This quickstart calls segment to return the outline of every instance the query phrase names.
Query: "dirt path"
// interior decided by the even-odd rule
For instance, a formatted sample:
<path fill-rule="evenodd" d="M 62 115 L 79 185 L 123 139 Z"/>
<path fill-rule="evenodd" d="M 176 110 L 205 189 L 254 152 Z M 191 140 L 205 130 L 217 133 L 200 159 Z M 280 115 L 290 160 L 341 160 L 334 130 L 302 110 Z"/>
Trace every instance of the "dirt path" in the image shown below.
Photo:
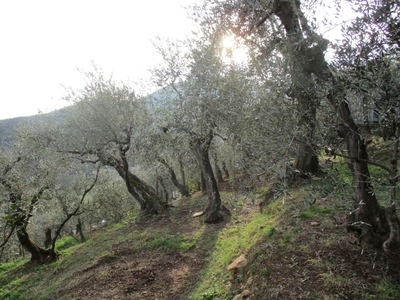
<path fill-rule="evenodd" d="M 188 293 L 194 289 L 201 271 L 206 265 L 208 261 L 203 249 L 196 248 L 186 251 L 143 250 L 128 243 L 114 243 L 111 248 L 115 256 L 99 260 L 90 267 L 74 275 L 74 285 L 57 293 L 53 299 L 148 299 L 157 300 L 166 299 L 171 300 L 188 299 Z M 133 230 L 153 232 L 168 230 L 172 234 L 183 234 L 189 236 L 194 235 L 200 228 L 205 226 L 201 219 L 192 217 L 193 213 L 199 209 L 199 205 L 184 203 L 177 208 L 173 208 L 163 216 L 156 216 L 142 221 L 128 227 L 125 231 Z M 207 226 L 208 235 L 230 225 L 229 221 L 219 224 Z M 248 218 L 249 211 L 254 210 L 250 209 L 245 212 Z"/>

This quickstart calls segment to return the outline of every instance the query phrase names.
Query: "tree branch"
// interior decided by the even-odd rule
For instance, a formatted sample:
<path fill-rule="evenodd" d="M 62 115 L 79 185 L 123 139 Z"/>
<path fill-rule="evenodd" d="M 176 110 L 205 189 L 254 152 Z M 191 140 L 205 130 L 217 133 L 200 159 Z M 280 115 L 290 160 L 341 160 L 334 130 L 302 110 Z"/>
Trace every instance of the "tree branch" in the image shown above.
<path fill-rule="evenodd" d="M 0 244 L 0 248 L 4 247 L 5 246 L 12 235 L 16 227 L 16 224 L 13 224 L 12 228 L 9 234 L 5 240 L 4 240 L 2 244 Z"/>
<path fill-rule="evenodd" d="M 249 33 L 255 28 L 257 28 L 261 26 L 262 24 L 266 22 L 273 13 L 272 11 L 268 12 L 267 12 L 259 21 L 254 24 L 251 25 L 249 30 L 248 33 Z"/>
<path fill-rule="evenodd" d="M 34 195 L 31 201 L 29 208 L 29 212 L 28 212 L 26 221 L 30 221 L 29 220 L 32 215 L 32 212 L 35 205 L 39 200 L 40 196 L 41 197 L 45 190 L 46 190 L 50 187 L 47 186 L 44 186 Z"/>
<path fill-rule="evenodd" d="M 384 165 L 377 162 L 372 161 L 359 158 L 353 157 L 348 156 L 336 153 L 334 155 L 348 159 L 353 160 L 365 162 L 371 165 L 374 165 L 379 167 L 386 171 L 390 174 L 391 174 L 391 172 L 390 168 Z"/>
<path fill-rule="evenodd" d="M 3 176 L 7 174 L 15 165 L 17 163 L 23 158 L 19 157 L 10 165 L 6 165 L 3 172 Z"/>
<path fill-rule="evenodd" d="M 75 209 L 72 213 L 67 213 L 66 217 L 60 224 L 57 228 L 54 238 L 52 240 L 52 251 L 54 251 L 55 247 L 55 243 L 62 230 L 64 226 L 72 217 L 83 213 L 84 212 L 78 213 L 78 212 L 87 194 L 92 190 L 95 185 L 97 181 L 100 169 L 100 167 L 97 168 L 97 169 L 95 178 L 90 186 L 86 188 L 80 200 L 80 201 Z"/>

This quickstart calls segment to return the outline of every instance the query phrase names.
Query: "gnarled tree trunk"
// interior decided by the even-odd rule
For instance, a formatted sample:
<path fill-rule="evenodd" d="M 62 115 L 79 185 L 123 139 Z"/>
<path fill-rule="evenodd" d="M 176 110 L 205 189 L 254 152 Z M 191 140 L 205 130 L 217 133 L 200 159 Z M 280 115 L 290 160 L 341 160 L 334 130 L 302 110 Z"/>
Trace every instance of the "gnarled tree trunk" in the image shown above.
<path fill-rule="evenodd" d="M 299 0 L 276 0 L 274 12 L 278 16 L 285 28 L 288 38 L 293 45 L 301 45 L 301 50 L 296 57 L 289 58 L 298 60 L 297 66 L 302 74 L 314 74 L 319 82 L 332 82 L 332 89 L 328 99 L 337 112 L 342 123 L 338 127 L 338 133 L 343 138 L 347 148 L 350 167 L 353 177 L 355 206 L 355 210 L 348 218 L 348 230 L 357 232 L 363 245 L 371 245 L 375 247 L 383 247 L 384 251 L 394 259 L 399 260 L 398 246 L 400 242 L 399 233 L 400 223 L 395 211 L 394 203 L 391 207 L 385 209 L 379 204 L 371 186 L 368 165 L 368 155 L 365 143 L 361 138 L 360 131 L 353 119 L 347 102 L 345 101 L 340 82 L 336 79 L 330 71 L 324 57 L 324 52 L 326 48 L 326 41 L 318 36 L 307 27 L 307 22 L 301 12 Z M 300 33 L 302 29 L 307 31 L 308 35 L 315 38 L 305 41 Z M 296 70 L 292 71 L 296 74 Z"/>
<path fill-rule="evenodd" d="M 162 190 L 160 194 L 160 197 L 164 197 L 167 204 L 169 200 L 169 194 L 167 189 L 165 185 L 162 177 L 160 176 L 158 176 L 157 179 L 160 184 L 162 188 Z"/>
<path fill-rule="evenodd" d="M 348 230 L 358 233 L 361 243 L 365 245 L 372 245 L 379 248 L 388 237 L 390 229 L 386 216 L 385 208 L 380 206 L 374 193 L 373 188 L 370 182 L 370 176 L 368 168 L 368 155 L 365 143 L 361 139 L 356 125 L 353 120 L 348 106 L 346 102 L 342 101 L 338 108 L 344 124 L 340 124 L 338 128 L 338 132 L 345 142 L 349 158 L 349 162 L 353 177 L 354 195 L 354 201 L 355 211 L 351 213 L 348 219 Z"/>
<path fill-rule="evenodd" d="M 17 237 L 23 249 L 27 250 L 31 255 L 31 261 L 33 261 L 41 264 L 46 262 L 53 261 L 57 259 L 57 254 L 53 248 L 49 249 L 44 249 L 40 247 L 31 239 L 27 230 L 27 227 L 29 223 L 30 214 L 32 211 L 35 205 L 47 187 L 44 187 L 40 190 L 33 196 L 29 206 L 29 210 L 25 210 L 20 207 L 19 204 L 22 200 L 22 192 L 13 188 L 10 184 L 6 186 L 9 188 L 10 196 L 10 200 L 15 206 L 15 212 L 19 212 L 12 216 L 12 218 L 10 221 L 16 230 Z"/>
<path fill-rule="evenodd" d="M 289 95 L 298 100 L 298 108 L 300 116 L 299 125 L 301 129 L 301 135 L 297 138 L 300 144 L 295 166 L 302 176 L 306 176 L 317 173 L 319 166 L 318 156 L 313 142 L 315 133 L 316 121 L 316 114 L 318 102 L 315 92 L 315 83 L 313 79 L 313 69 L 312 65 L 317 58 L 315 54 L 310 52 L 306 45 L 303 45 L 305 40 L 299 20 L 300 8 L 300 1 L 276 1 L 274 11 L 283 24 L 287 34 L 288 53 L 290 57 L 292 85 Z"/>
<path fill-rule="evenodd" d="M 57 254 L 52 250 L 54 249 L 44 249 L 40 247 L 33 241 L 31 239 L 26 229 L 27 223 L 25 224 L 20 224 L 23 226 L 18 226 L 17 231 L 17 236 L 19 241 L 24 249 L 28 251 L 31 255 L 31 261 L 37 262 L 41 264 L 47 262 L 52 261 L 57 259 Z"/>
<path fill-rule="evenodd" d="M 113 166 L 118 173 L 125 182 L 128 190 L 131 195 L 138 201 L 141 209 L 142 214 L 146 215 L 151 214 L 156 214 L 163 210 L 167 207 L 165 202 L 158 196 L 152 187 L 148 185 L 139 178 L 129 170 L 128 162 L 125 157 L 121 157 L 121 163 L 112 163 L 108 162 L 111 166 Z"/>
<path fill-rule="evenodd" d="M 188 187 L 178 181 L 176 174 L 172 167 L 165 161 L 165 159 L 159 157 L 158 160 L 161 163 L 167 168 L 169 173 L 170 173 L 171 180 L 176 188 L 177 188 L 182 195 L 186 197 L 189 196 L 189 191 Z"/>
<path fill-rule="evenodd" d="M 82 223 L 80 219 L 78 219 L 78 223 L 76 225 L 76 231 L 78 235 L 79 233 L 80 240 L 81 242 L 85 242 L 86 241 L 85 237 L 83 233 L 82 227 Z"/>
<path fill-rule="evenodd" d="M 192 148 L 197 159 L 200 165 L 202 173 L 205 183 L 208 196 L 208 201 L 207 205 L 205 209 L 205 223 L 216 223 L 222 221 L 223 217 L 221 213 L 221 200 L 217 184 L 213 172 L 209 157 L 209 150 L 213 135 L 211 130 L 206 137 L 202 140 L 196 139 L 192 142 Z"/>
<path fill-rule="evenodd" d="M 219 164 L 218 157 L 216 153 L 214 153 L 214 166 L 215 172 L 217 176 L 217 181 L 218 183 L 222 183 L 224 181 L 223 178 L 221 168 L 220 169 Z"/>

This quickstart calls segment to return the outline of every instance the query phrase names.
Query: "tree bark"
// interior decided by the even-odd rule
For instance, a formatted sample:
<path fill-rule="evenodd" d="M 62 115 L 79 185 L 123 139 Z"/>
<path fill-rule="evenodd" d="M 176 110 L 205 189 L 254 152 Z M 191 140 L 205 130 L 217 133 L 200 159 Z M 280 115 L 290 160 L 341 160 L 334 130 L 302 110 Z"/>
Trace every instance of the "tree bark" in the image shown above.
<path fill-rule="evenodd" d="M 319 163 L 316 151 L 310 144 L 306 143 L 302 145 L 301 146 L 299 152 L 297 156 L 295 166 L 296 170 L 300 171 L 300 176 L 304 176 L 307 177 L 313 174 L 316 174 L 319 168 Z M 310 138 L 314 134 L 310 132 Z"/>
<path fill-rule="evenodd" d="M 158 158 L 158 161 L 164 165 L 168 170 L 170 174 L 171 180 L 176 188 L 177 188 L 182 195 L 183 196 L 188 197 L 189 195 L 189 191 L 186 185 L 180 183 L 177 178 L 176 174 L 172 167 L 162 158 Z"/>
<path fill-rule="evenodd" d="M 30 237 L 27 231 L 27 227 L 29 223 L 30 214 L 32 211 L 34 206 L 37 202 L 47 187 L 44 187 L 40 190 L 33 196 L 28 210 L 26 211 L 20 208 L 18 204 L 22 199 L 22 192 L 11 188 L 10 193 L 10 200 L 15 206 L 15 211 L 20 213 L 14 215 L 11 222 L 16 229 L 17 237 L 23 249 L 27 250 L 31 255 L 31 261 L 33 261 L 42 264 L 48 262 L 53 261 L 57 259 L 57 253 L 52 249 L 44 249 L 38 246 Z"/>
<path fill-rule="evenodd" d="M 222 169 L 227 180 L 228 178 L 229 180 L 229 174 L 225 161 L 223 161 L 222 165 Z"/>
<path fill-rule="evenodd" d="M 221 168 L 219 167 L 219 163 L 218 158 L 216 153 L 214 153 L 214 166 L 215 172 L 217 176 L 217 181 L 218 183 L 222 183 L 224 181 L 223 178 Z"/>
<path fill-rule="evenodd" d="M 203 195 L 205 195 L 207 192 L 206 184 L 204 176 L 202 171 L 201 170 L 200 183 L 199 187 Z"/>
<path fill-rule="evenodd" d="M 76 231 L 78 235 L 79 233 L 80 240 L 81 242 L 85 242 L 86 241 L 85 237 L 83 233 L 82 227 L 82 223 L 80 219 L 78 219 L 78 223 L 76 225 Z"/>
<path fill-rule="evenodd" d="M 276 1 L 274 10 L 286 30 L 287 36 L 288 49 L 291 63 L 292 87 L 289 96 L 298 100 L 300 117 L 299 125 L 303 130 L 302 134 L 298 139 L 301 143 L 299 149 L 295 166 L 302 176 L 307 176 L 310 174 L 314 174 L 318 171 L 319 167 L 318 155 L 313 142 L 315 133 L 316 121 L 316 113 L 318 105 L 317 97 L 315 95 L 315 83 L 313 79 L 314 64 L 317 60 L 317 55 L 307 47 L 309 45 L 303 45 L 305 40 L 300 23 L 299 17 L 300 11 L 300 1 L 296 0 L 292 1 Z"/>
<path fill-rule="evenodd" d="M 168 190 L 167 190 L 163 180 L 161 176 L 158 176 L 157 179 L 160 184 L 162 188 L 161 196 L 162 195 L 163 195 L 165 199 L 166 203 L 168 203 L 169 199 L 169 195 Z"/>
<path fill-rule="evenodd" d="M 166 203 L 161 200 L 158 196 L 152 187 L 148 185 L 135 175 L 130 172 L 129 168 L 128 163 L 125 157 L 121 157 L 121 163 L 109 163 L 118 173 L 124 181 L 130 194 L 139 202 L 140 207 L 142 215 L 157 214 L 167 208 Z"/>
<path fill-rule="evenodd" d="M 52 244 L 52 232 L 50 228 L 46 228 L 45 233 L 45 239 L 44 246 L 45 248 L 49 248 Z"/>
<path fill-rule="evenodd" d="M 348 104 L 345 100 L 342 86 L 330 71 L 324 57 L 324 52 L 326 48 L 326 41 L 318 36 L 307 27 L 306 20 L 300 11 L 300 0 L 276 0 L 275 12 L 283 24 L 289 40 L 294 44 L 301 45 L 303 50 L 296 56 L 289 58 L 297 60 L 297 65 L 300 70 L 300 74 L 314 74 L 320 82 L 332 82 L 332 89 L 328 99 L 337 112 L 342 123 L 338 127 L 338 135 L 344 139 L 348 152 L 350 167 L 353 175 L 355 210 L 348 218 L 348 230 L 357 233 L 363 245 L 378 247 L 384 246 L 384 250 L 388 255 L 393 254 L 398 258 L 399 234 L 399 220 L 395 212 L 394 204 L 386 209 L 379 205 L 370 182 L 370 176 L 368 168 L 368 155 L 365 143 L 361 138 L 360 131 L 351 114 Z M 308 41 L 302 38 L 300 25 L 307 30 L 308 35 L 315 38 Z"/>
<path fill-rule="evenodd" d="M 206 137 L 202 140 L 196 139 L 192 142 L 192 148 L 198 161 L 199 162 L 204 179 L 208 196 L 208 201 L 207 205 L 205 209 L 205 223 L 215 223 L 219 222 L 223 220 L 223 216 L 221 213 L 221 200 L 217 184 L 213 172 L 209 157 L 209 149 L 213 136 L 212 131 L 210 131 Z"/>
<path fill-rule="evenodd" d="M 390 229 L 390 234 L 388 239 L 383 243 L 383 247 L 384 251 L 388 256 L 391 260 L 400 265 L 400 258 L 399 254 L 400 244 L 400 222 L 396 212 L 396 208 L 394 204 L 393 204 L 385 208 L 386 215 Z"/>
<path fill-rule="evenodd" d="M 185 173 L 184 165 L 182 161 L 182 157 L 180 155 L 178 159 L 179 161 L 179 163 L 181 175 L 182 184 L 186 189 L 188 193 L 189 194 L 190 194 L 190 190 L 186 182 L 186 178 Z"/>
<path fill-rule="evenodd" d="M 57 259 L 57 254 L 51 249 L 44 249 L 40 247 L 34 242 L 31 240 L 29 235 L 26 229 L 27 224 L 25 224 L 17 228 L 17 235 L 18 239 L 21 244 L 22 247 L 28 251 L 31 255 L 31 261 L 33 261 L 37 262 L 41 264 L 47 262 L 53 261 Z"/>
<path fill-rule="evenodd" d="M 368 155 L 366 146 L 363 139 L 361 140 L 358 129 L 352 117 L 348 106 L 346 102 L 342 101 L 339 106 L 339 114 L 345 123 L 339 125 L 338 130 L 339 135 L 344 139 L 349 157 L 350 170 L 352 171 L 354 192 L 354 204 L 355 210 L 349 216 L 347 229 L 358 234 L 360 241 L 363 245 L 371 245 L 375 247 L 380 247 L 388 236 L 390 229 L 386 216 L 385 209 L 380 206 L 374 193 L 373 188 L 370 182 L 370 176 L 368 168 Z"/>

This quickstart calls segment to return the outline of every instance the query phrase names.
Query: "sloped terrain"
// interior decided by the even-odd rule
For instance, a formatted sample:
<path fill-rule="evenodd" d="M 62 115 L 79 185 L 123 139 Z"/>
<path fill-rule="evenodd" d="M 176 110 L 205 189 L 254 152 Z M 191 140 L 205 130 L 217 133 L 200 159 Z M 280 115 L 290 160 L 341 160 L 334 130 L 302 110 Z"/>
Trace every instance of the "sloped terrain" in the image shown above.
<path fill-rule="evenodd" d="M 345 217 L 348 212 L 351 194 L 348 190 L 331 188 L 327 180 L 317 179 L 298 183 L 285 198 L 272 199 L 261 214 L 257 205 L 260 195 L 244 194 L 227 190 L 221 194 L 224 202 L 233 214 L 221 224 L 205 225 L 201 218 L 192 218 L 193 213 L 201 210 L 207 197 L 197 194 L 188 199 L 182 199 L 179 206 L 171 209 L 165 214 L 139 220 L 134 217 L 128 218 L 122 223 L 108 226 L 89 233 L 90 237 L 87 242 L 63 250 L 59 261 L 46 266 L 33 266 L 23 261 L 8 270 L 3 269 L 0 276 L 0 296 L 4 299 L 231 299 L 302 299 L 399 299 L 399 269 L 378 252 L 360 248 L 355 238 L 346 232 Z M 248 261 L 231 273 L 227 269 L 228 265 L 243 253 Z M 310 190 L 316 198 L 309 202 Z"/>
<path fill-rule="evenodd" d="M 202 237 L 196 240 L 191 235 L 204 225 L 197 219 L 192 219 L 193 206 L 183 204 L 177 209 L 173 209 L 164 215 L 151 218 L 108 232 L 107 236 L 112 240 L 113 235 L 118 238 L 108 247 L 107 254 L 95 259 L 85 268 L 74 274 L 74 280 L 70 282 L 51 298 L 55 299 L 69 299 L 73 298 L 82 299 L 187 299 L 188 293 L 196 285 L 199 274 L 207 262 L 207 257 L 197 245 Z M 96 244 L 104 242 L 104 235 L 95 233 L 90 242 Z M 216 232 L 224 227 L 226 223 L 207 227 L 207 231 Z M 138 235 L 133 237 L 132 232 Z"/>

